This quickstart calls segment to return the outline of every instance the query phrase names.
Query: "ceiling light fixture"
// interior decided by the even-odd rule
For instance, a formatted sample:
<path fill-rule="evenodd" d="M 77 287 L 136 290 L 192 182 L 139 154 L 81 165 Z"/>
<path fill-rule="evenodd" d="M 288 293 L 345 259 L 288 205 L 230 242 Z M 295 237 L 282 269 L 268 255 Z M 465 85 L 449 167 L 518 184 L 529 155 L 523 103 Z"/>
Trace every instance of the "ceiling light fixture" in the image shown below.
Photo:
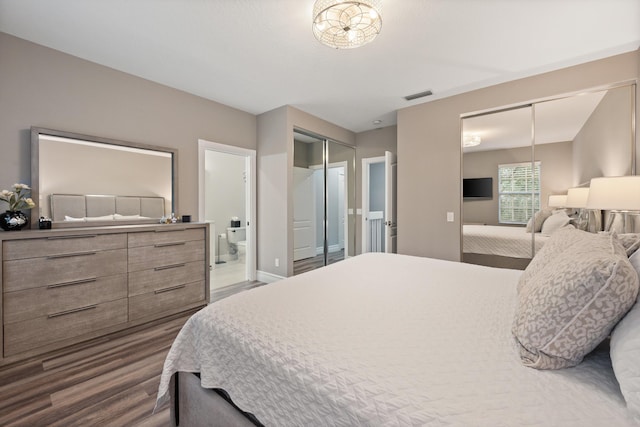
<path fill-rule="evenodd" d="M 313 33 L 320 42 L 330 47 L 338 49 L 348 49 L 362 46 L 372 41 L 380 32 L 382 23 L 381 8 L 381 0 L 361 0 L 357 1 L 339 0 L 316 0 L 313 10 Z"/>
<path fill-rule="evenodd" d="M 463 138 L 463 147 L 467 148 L 468 147 L 472 147 L 480 145 L 481 141 L 481 137 L 478 135 L 465 135 Z"/>

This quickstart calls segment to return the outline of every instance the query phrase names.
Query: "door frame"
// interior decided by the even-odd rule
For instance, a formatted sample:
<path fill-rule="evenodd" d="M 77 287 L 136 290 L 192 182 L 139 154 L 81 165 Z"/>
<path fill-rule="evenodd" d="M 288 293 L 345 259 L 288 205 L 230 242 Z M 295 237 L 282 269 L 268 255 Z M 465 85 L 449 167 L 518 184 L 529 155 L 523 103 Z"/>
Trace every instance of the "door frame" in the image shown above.
<path fill-rule="evenodd" d="M 366 253 L 366 249 L 368 246 L 368 233 L 366 233 L 369 213 L 370 173 L 370 167 L 372 164 L 385 163 L 385 156 L 376 156 L 378 157 L 362 158 L 362 183 L 361 228 L 361 253 Z"/>
<path fill-rule="evenodd" d="M 204 187 L 205 177 L 205 151 L 212 151 L 245 157 L 246 161 L 247 178 L 248 190 L 245 195 L 247 224 L 245 224 L 246 228 L 247 247 L 246 258 L 246 269 L 245 273 L 247 280 L 251 281 L 256 280 L 257 261 L 256 230 L 256 207 L 257 203 L 256 180 L 257 173 L 256 160 L 256 150 L 233 146 L 200 139 L 198 141 L 198 206 L 199 220 L 205 222 L 205 191 Z M 218 243 L 214 241 L 214 245 Z"/>

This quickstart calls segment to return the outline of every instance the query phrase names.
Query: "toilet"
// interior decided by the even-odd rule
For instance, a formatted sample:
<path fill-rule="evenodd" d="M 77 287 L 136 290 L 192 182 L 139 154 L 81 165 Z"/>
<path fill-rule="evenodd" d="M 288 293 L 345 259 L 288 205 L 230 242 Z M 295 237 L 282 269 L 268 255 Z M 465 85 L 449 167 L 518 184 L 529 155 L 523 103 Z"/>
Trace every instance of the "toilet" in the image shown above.
<path fill-rule="evenodd" d="M 246 251 L 246 227 L 227 227 L 227 240 L 229 248 L 229 255 L 231 259 L 238 259 L 239 261 L 244 262 Z"/>

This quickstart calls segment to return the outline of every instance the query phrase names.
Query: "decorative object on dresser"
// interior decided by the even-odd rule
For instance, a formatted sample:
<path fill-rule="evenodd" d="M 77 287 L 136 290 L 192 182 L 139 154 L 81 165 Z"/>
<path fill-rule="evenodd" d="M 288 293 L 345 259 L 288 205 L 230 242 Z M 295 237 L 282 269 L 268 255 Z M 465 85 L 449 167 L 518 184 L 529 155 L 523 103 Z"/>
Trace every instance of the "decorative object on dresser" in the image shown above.
<path fill-rule="evenodd" d="M 28 217 L 20 211 L 23 209 L 30 209 L 36 206 L 31 198 L 27 197 L 27 193 L 32 189 L 28 185 L 15 183 L 12 188 L 12 191 L 4 190 L 0 193 L 0 200 L 7 202 L 10 208 L 0 217 L 0 227 L 6 231 L 13 231 L 20 230 L 28 225 Z"/>
<path fill-rule="evenodd" d="M 0 235 L 1 253 L 0 273 L 2 288 L 0 303 L 0 315 L 2 319 L 0 365 L 10 363 L 188 310 L 206 305 L 209 299 L 209 272 L 207 268 L 209 225 L 200 223 L 155 225 L 144 224 L 122 227 L 88 227 L 71 229 L 34 230 Z"/>

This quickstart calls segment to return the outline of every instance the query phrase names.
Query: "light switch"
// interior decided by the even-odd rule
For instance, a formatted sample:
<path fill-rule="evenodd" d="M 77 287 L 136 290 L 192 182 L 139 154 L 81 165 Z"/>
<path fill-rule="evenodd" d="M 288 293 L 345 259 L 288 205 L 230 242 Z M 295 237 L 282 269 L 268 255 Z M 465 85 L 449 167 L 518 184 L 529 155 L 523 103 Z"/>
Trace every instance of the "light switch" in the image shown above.
<path fill-rule="evenodd" d="M 447 222 L 454 222 L 454 212 L 447 212 Z"/>

